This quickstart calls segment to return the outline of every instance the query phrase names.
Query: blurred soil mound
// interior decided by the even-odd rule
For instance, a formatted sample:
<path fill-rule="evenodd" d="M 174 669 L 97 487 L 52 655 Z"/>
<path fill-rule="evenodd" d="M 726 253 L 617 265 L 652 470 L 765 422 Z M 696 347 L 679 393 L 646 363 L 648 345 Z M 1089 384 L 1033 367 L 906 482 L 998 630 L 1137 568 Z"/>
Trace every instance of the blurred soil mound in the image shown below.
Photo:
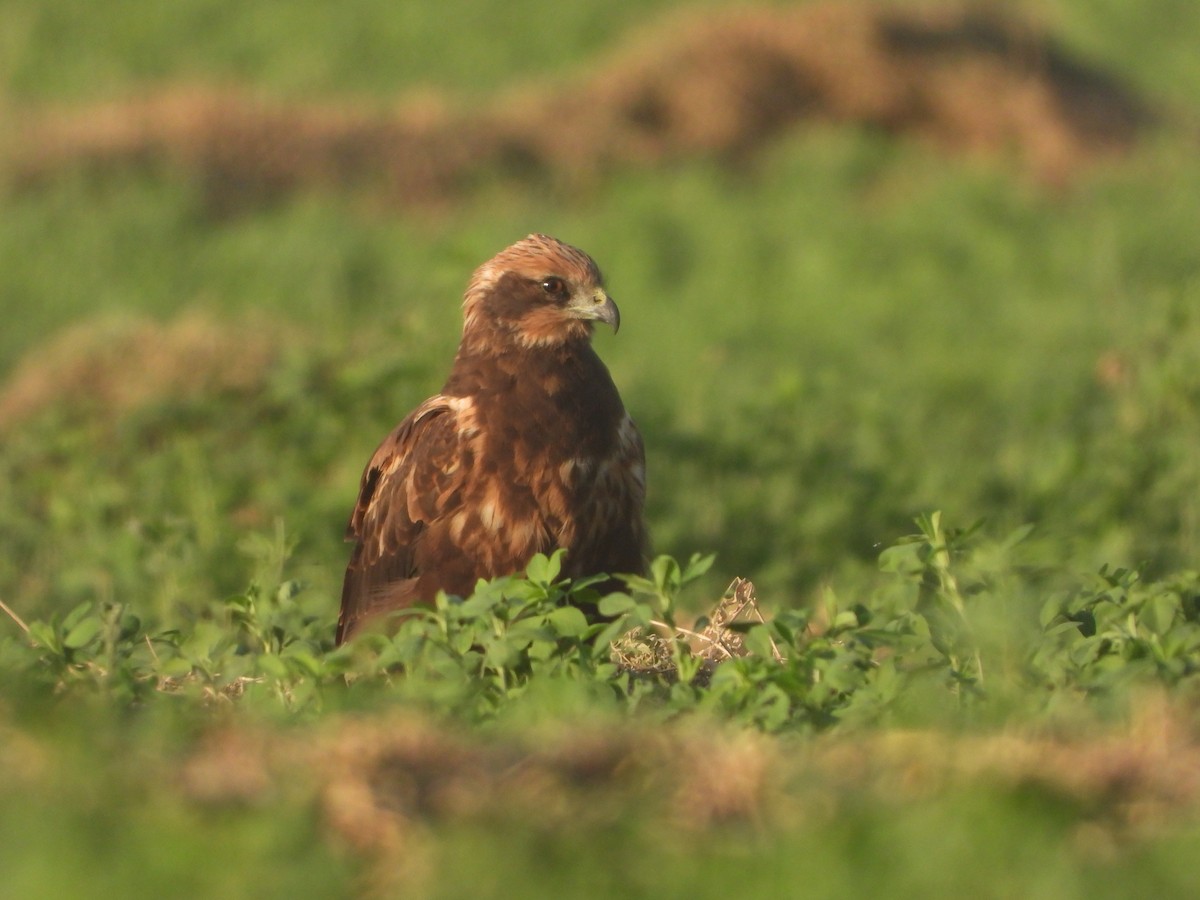
<path fill-rule="evenodd" d="M 768 830 L 835 819 L 843 810 L 929 801 L 955 791 L 985 789 L 1043 796 L 1079 810 L 1079 840 L 1111 849 L 1174 824 L 1192 821 L 1200 793 L 1200 746 L 1191 709 L 1149 693 L 1128 725 L 1086 729 L 1074 736 L 1034 733 L 953 734 L 935 730 L 857 730 L 808 741 L 785 741 L 751 730 L 720 727 L 708 720 L 677 720 L 647 728 L 608 722 L 527 733 L 497 731 L 484 740 L 409 713 L 333 718 L 315 733 L 272 737 L 267 733 L 218 727 L 204 735 L 172 781 L 196 805 L 217 808 L 253 804 L 285 785 L 309 785 L 326 830 L 341 844 L 376 858 L 383 881 L 398 878 L 410 891 L 382 890 L 380 894 L 426 893 L 409 879 L 436 865 L 436 829 L 455 824 L 497 829 L 514 823 L 551 832 L 610 828 L 635 814 L 644 826 L 681 834 L 682 839 L 730 825 Z"/>
<path fill-rule="evenodd" d="M 214 211 L 237 211 L 306 186 L 369 187 L 393 202 L 411 206 L 450 202 L 484 178 L 587 180 L 616 166 L 662 163 L 693 156 L 740 164 L 777 136 L 807 120 L 854 124 L 931 141 L 948 152 L 1012 156 L 1042 181 L 1060 185 L 1088 162 L 1127 149 L 1154 117 L 1147 104 L 1103 70 L 1073 58 L 1043 31 L 999 12 L 957 8 L 919 11 L 864 4 L 823 3 L 799 8 L 690 13 L 660 21 L 568 83 L 509 90 L 474 111 L 432 96 L 384 111 L 351 105 L 281 103 L 231 90 L 175 88 L 140 98 L 33 117 L 11 149 L 7 175 L 17 185 L 35 185 L 65 168 L 104 168 L 168 164 L 198 174 Z"/>
<path fill-rule="evenodd" d="M 255 391 L 262 386 L 282 344 L 269 329 L 221 324 L 193 312 L 166 324 L 138 318 L 118 318 L 87 322 L 68 328 L 27 353 L 0 387 L 0 434 L 19 422 L 55 406 L 97 412 L 115 418 L 156 402 L 193 398 L 222 393 Z"/>

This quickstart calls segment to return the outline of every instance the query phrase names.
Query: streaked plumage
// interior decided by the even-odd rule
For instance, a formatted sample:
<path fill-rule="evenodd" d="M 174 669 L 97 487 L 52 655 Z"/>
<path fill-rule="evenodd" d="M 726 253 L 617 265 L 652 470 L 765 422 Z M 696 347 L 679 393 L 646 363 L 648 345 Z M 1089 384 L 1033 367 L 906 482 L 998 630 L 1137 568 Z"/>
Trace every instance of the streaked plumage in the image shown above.
<path fill-rule="evenodd" d="M 432 601 L 438 590 L 468 596 L 478 579 L 521 571 L 533 554 L 566 547 L 565 576 L 644 571 L 647 537 L 643 516 L 645 479 L 643 443 L 605 367 L 590 344 L 594 320 L 619 326 L 619 315 L 594 261 L 582 251 L 544 235 L 529 235 L 476 270 L 464 297 L 464 333 L 449 377 L 440 393 L 421 404 L 379 446 L 365 469 L 346 538 L 357 543 L 346 572 L 337 635 L 339 644 L 376 615 Z"/>

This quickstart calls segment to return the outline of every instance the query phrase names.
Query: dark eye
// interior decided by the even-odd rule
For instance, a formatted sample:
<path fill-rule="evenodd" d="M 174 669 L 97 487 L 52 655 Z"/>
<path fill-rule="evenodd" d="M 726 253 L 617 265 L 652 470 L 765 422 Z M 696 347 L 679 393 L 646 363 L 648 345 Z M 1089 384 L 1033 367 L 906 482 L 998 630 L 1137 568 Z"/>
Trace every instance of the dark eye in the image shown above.
<path fill-rule="evenodd" d="M 542 280 L 541 287 L 544 292 L 555 297 L 561 297 L 566 295 L 566 287 L 563 279 L 555 276 L 551 276 Z"/>

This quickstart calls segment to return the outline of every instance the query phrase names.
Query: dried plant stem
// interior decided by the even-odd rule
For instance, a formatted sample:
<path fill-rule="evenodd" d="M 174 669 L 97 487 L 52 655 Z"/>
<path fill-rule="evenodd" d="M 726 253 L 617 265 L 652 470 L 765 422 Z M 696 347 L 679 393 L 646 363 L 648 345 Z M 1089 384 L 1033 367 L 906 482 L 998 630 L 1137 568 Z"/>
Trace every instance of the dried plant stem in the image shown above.
<path fill-rule="evenodd" d="M 29 633 L 29 627 L 14 610 L 13 610 L 2 600 L 0 600 L 0 609 L 6 614 L 27 634 Z"/>
<path fill-rule="evenodd" d="M 657 620 L 651 620 L 651 624 L 669 632 L 673 630 L 676 635 L 681 635 L 693 638 L 703 642 L 711 646 L 722 653 L 728 658 L 733 658 L 733 654 L 717 639 L 708 635 L 690 630 L 677 625 L 673 627 L 667 623 Z"/>

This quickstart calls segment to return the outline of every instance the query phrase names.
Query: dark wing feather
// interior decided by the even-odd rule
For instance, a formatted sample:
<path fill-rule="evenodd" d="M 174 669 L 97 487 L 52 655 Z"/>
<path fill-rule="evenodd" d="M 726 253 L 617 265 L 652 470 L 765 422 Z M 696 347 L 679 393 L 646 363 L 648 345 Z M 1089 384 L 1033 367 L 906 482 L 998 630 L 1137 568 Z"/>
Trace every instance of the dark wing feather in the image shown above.
<path fill-rule="evenodd" d="M 421 599 L 417 592 L 417 559 L 423 535 L 430 523 L 443 518 L 461 504 L 461 487 L 464 471 L 456 412 L 449 398 L 438 395 L 424 402 L 381 443 L 363 472 L 358 500 L 347 528 L 347 539 L 357 542 L 345 575 L 336 641 L 339 645 L 373 614 L 405 608 Z"/>

